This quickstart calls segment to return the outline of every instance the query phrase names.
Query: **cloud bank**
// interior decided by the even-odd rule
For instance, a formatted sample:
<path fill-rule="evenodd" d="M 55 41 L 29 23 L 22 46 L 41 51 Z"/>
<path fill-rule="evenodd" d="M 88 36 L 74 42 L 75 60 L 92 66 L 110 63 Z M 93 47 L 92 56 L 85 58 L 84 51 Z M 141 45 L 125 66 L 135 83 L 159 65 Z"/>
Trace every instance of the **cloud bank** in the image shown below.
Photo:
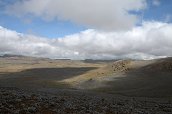
<path fill-rule="evenodd" d="M 22 54 L 32 56 L 46 57 L 53 58 L 60 58 L 83 59 L 89 59 L 87 58 L 96 59 L 101 59 L 128 58 L 145 59 L 149 59 L 167 56 L 172 56 L 172 37 L 171 39 L 172 33 L 172 24 L 165 23 L 159 22 L 144 22 L 142 26 L 135 27 L 131 30 L 120 32 L 101 32 L 93 29 L 89 29 L 76 34 L 71 35 L 61 38 L 48 39 L 31 35 L 27 35 L 23 34 L 1 27 L 0 28 L 0 49 L 1 53 L 5 53 Z"/>
<path fill-rule="evenodd" d="M 19 0 L 19 1 L 13 4 L 6 7 L 6 13 L 17 16 L 22 17 L 29 15 L 40 17 L 48 21 L 55 20 L 53 19 L 68 21 L 74 22 L 74 23 L 83 25 L 89 28 L 103 30 L 109 31 L 118 30 L 126 30 L 131 29 L 134 25 L 138 23 L 139 19 L 139 16 L 135 14 L 129 13 L 132 11 L 136 12 L 145 9 L 146 5 L 146 0 Z"/>

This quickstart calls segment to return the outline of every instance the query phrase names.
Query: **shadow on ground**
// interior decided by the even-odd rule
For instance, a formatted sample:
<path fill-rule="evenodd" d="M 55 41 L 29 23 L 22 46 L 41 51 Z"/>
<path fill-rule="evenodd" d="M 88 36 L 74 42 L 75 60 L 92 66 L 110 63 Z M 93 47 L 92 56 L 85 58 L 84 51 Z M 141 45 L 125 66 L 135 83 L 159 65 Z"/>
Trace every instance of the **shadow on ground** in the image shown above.
<path fill-rule="evenodd" d="M 20 72 L 10 73 L 6 73 L 0 74 L 0 86 L 5 87 L 11 87 L 28 88 L 48 88 L 50 87 L 69 88 L 70 85 L 59 83 L 56 82 L 62 80 L 69 78 L 76 77 L 74 76 L 80 75 L 86 73 L 86 72 L 97 68 L 93 67 L 89 67 L 73 68 L 67 67 L 65 68 L 38 68 L 25 70 Z"/>
<path fill-rule="evenodd" d="M 95 89 L 92 90 L 94 91 L 98 91 L 110 93 L 117 94 L 119 94 L 127 96 L 146 97 L 172 97 L 172 72 L 164 72 L 156 70 L 157 71 L 146 70 L 144 69 L 150 66 L 145 66 L 147 67 L 142 68 L 132 71 L 125 73 L 124 76 L 114 78 L 114 79 L 110 81 L 104 82 L 107 86 L 108 87 L 102 87 Z"/>

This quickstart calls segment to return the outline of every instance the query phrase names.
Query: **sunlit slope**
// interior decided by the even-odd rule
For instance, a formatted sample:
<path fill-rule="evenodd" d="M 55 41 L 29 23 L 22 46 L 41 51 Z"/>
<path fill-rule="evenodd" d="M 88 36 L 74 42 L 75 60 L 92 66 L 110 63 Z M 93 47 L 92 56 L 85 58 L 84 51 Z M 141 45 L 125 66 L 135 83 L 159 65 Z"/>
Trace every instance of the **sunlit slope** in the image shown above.
<path fill-rule="evenodd" d="M 75 88 L 82 89 L 86 89 L 110 93 L 120 94 L 132 96 L 152 96 L 152 97 L 156 96 L 158 97 L 165 96 L 169 97 L 172 96 L 172 66 L 172 59 L 170 58 L 164 58 L 166 59 L 148 60 L 122 60 L 111 63 L 101 68 L 86 72 L 86 73 L 79 76 L 63 80 L 63 82 L 70 84 Z"/>

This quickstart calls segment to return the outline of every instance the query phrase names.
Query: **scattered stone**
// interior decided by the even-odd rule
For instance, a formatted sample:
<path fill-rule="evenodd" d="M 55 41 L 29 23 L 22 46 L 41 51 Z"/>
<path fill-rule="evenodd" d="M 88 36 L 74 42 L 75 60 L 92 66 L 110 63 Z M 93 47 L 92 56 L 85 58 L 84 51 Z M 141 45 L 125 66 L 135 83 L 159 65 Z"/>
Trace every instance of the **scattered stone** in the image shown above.
<path fill-rule="evenodd" d="M 43 93 L 29 92 L 20 90 L 6 89 L 0 88 L 0 114 L 12 114 L 10 113 L 17 114 L 43 114 L 62 114 L 66 113 L 73 114 L 122 114 L 155 114 L 153 113 L 160 114 L 171 114 L 172 112 L 172 105 L 171 100 L 169 100 L 161 102 L 157 100 L 150 101 L 148 100 L 141 100 L 134 98 L 127 98 L 129 97 L 123 98 L 113 97 L 94 95 L 74 93 L 66 94 L 58 94 L 54 95 L 47 93 Z"/>

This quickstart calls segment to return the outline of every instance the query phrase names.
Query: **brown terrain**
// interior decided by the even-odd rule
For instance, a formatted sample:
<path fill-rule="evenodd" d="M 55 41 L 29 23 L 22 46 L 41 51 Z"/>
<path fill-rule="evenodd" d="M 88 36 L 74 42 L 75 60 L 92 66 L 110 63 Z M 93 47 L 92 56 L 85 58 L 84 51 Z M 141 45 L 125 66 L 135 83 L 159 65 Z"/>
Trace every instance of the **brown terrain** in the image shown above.
<path fill-rule="evenodd" d="M 61 114 L 65 113 L 72 114 L 110 114 L 171 114 L 172 112 L 172 58 L 168 58 L 152 60 L 121 60 L 105 61 L 92 60 L 88 61 L 70 60 L 54 60 L 46 58 L 38 58 L 13 55 L 6 55 L 1 57 L 0 58 L 0 113 L 5 114 L 24 114 L 28 113 L 45 114 Z"/>

